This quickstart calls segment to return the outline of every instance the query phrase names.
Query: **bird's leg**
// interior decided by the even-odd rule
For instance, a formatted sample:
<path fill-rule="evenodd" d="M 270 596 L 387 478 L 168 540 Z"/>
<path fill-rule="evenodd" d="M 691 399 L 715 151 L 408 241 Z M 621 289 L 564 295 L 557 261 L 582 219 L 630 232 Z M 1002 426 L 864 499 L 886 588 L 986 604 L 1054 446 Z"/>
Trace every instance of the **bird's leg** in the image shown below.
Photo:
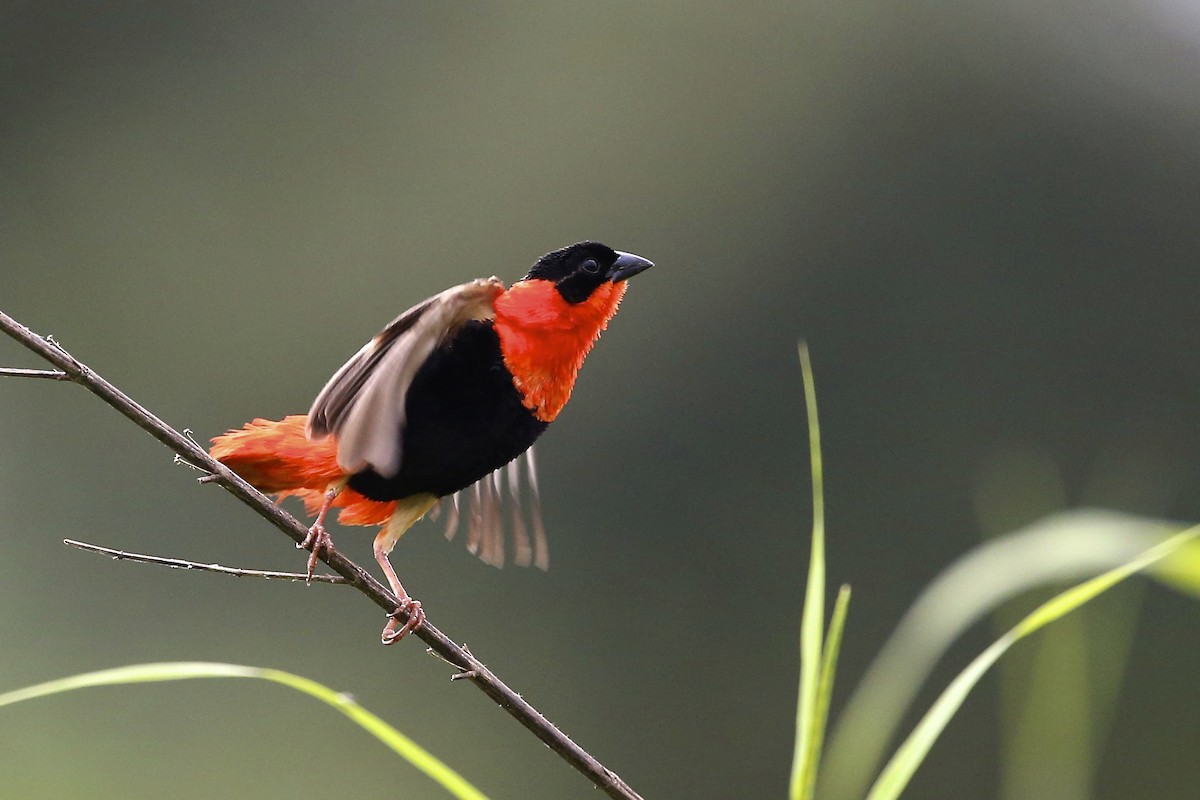
<path fill-rule="evenodd" d="M 388 558 L 388 553 L 380 544 L 381 535 L 372 549 L 381 569 L 388 580 L 392 592 L 399 602 L 379 638 L 385 644 L 395 644 L 425 623 L 425 610 L 421 608 L 421 601 L 411 599 L 396 575 L 396 571 Z M 400 623 L 402 614 L 407 614 L 409 618 Z"/>
<path fill-rule="evenodd" d="M 425 615 L 420 602 L 410 597 L 400 582 L 388 557 L 389 544 L 383 531 L 375 540 L 373 548 L 374 555 L 385 575 L 392 591 L 399 600 L 397 609 L 393 612 L 381 635 L 382 644 L 389 645 L 398 642 L 411 632 L 416 630 L 424 623 Z M 406 615 L 406 619 L 402 624 L 400 617 Z"/>
<path fill-rule="evenodd" d="M 418 494 L 401 499 L 387 522 L 378 533 L 373 544 L 373 553 L 398 601 L 397 605 L 381 635 L 382 644 L 388 645 L 396 643 L 423 624 L 426 617 L 420 602 L 411 598 L 401 584 L 388 557 L 399 538 L 437 503 L 438 497 L 431 494 Z"/>
<path fill-rule="evenodd" d="M 330 487 L 325 494 L 323 503 L 313 524 L 309 529 L 305 538 L 297 547 L 310 550 L 310 555 L 307 562 L 307 578 L 311 581 L 317 565 L 320 553 L 331 549 L 332 545 L 331 539 L 324 526 L 325 519 L 334 501 L 342 490 L 342 485 L 338 484 Z"/>

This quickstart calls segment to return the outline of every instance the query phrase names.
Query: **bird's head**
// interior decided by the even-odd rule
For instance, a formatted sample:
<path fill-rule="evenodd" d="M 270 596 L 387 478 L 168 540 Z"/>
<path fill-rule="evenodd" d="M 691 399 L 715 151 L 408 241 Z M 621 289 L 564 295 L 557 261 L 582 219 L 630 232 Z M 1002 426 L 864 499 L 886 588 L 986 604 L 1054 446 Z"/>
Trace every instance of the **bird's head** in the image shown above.
<path fill-rule="evenodd" d="M 499 337 L 504 360 L 524 403 L 540 421 L 552 421 L 569 398 L 577 373 L 585 357 L 617 309 L 626 288 L 626 280 L 654 265 L 649 260 L 588 240 L 551 252 L 537 260 L 526 276 L 494 300 L 495 328 Z"/>
<path fill-rule="evenodd" d="M 598 287 L 607 283 L 619 283 L 653 266 L 652 262 L 639 256 L 614 250 L 599 242 L 584 241 L 549 253 L 541 257 L 532 267 L 523 280 L 543 279 L 552 282 L 559 293 L 568 303 L 576 304 L 586 301 Z"/>

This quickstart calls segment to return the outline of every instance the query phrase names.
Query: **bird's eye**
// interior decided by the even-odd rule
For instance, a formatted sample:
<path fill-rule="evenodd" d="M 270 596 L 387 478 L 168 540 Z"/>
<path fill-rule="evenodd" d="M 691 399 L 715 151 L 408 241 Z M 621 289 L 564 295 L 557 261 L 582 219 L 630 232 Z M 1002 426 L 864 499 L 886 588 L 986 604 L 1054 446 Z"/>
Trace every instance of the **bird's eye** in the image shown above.
<path fill-rule="evenodd" d="M 599 264 L 593 259 L 587 259 L 582 263 L 581 268 L 586 272 L 590 274 L 596 274 L 599 270 Z"/>

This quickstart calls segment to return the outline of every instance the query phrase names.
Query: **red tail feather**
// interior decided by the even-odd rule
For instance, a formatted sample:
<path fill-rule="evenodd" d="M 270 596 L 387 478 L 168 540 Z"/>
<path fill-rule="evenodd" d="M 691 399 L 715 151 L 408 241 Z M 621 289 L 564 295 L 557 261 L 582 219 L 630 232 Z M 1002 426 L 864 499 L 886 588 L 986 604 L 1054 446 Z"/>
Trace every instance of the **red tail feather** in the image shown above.
<path fill-rule="evenodd" d="M 345 479 L 347 475 L 337 464 L 335 440 L 331 437 L 314 442 L 305 436 L 306 415 L 290 415 L 279 421 L 257 418 L 237 430 L 232 430 L 212 439 L 211 455 L 261 491 L 274 494 L 281 498 L 298 495 L 303 501 L 309 514 L 316 514 L 329 486 Z M 342 509 L 338 518 L 343 525 L 380 525 L 387 521 L 397 503 L 373 501 L 346 487 L 334 501 L 334 506 Z"/>

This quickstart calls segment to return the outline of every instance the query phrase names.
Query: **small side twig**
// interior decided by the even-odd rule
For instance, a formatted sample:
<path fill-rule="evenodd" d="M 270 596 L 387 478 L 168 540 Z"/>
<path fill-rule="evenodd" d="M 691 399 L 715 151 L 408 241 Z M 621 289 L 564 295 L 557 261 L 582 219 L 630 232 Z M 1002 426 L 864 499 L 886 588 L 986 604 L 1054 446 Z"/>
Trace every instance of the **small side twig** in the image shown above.
<path fill-rule="evenodd" d="M 447 661 L 443 658 L 431 648 L 427 648 L 426 653 L 459 670 L 450 678 L 451 682 L 466 679 L 475 679 L 479 674 L 472 669 L 464 669 Z M 467 654 L 472 654 L 469 648 L 465 642 L 461 647 Z"/>
<path fill-rule="evenodd" d="M 66 372 L 59 370 L 45 370 L 14 368 L 0 368 L 0 377 L 16 377 L 46 379 L 60 381 L 68 381 L 72 379 Z"/>
<path fill-rule="evenodd" d="M 314 574 L 311 578 L 302 573 L 285 572 L 228 567 L 216 564 L 207 564 L 181 559 L 155 556 L 114 549 L 67 538 L 63 540 L 65 544 L 85 551 L 105 555 L 116 560 L 122 560 L 167 566 L 171 568 L 219 573 L 240 577 L 251 577 L 298 582 L 316 582 L 334 584 L 347 584 L 346 579 L 339 575 Z"/>
<path fill-rule="evenodd" d="M 298 544 L 305 541 L 308 528 L 227 467 L 209 456 L 203 447 L 153 414 L 74 357 L 50 337 L 42 337 L 0 310 L 0 330 L 63 372 L 66 379 L 81 385 L 192 465 L 220 477 L 219 484 L 255 512 Z M 640 796 L 614 772 L 569 738 L 526 700 L 497 677 L 478 659 L 458 645 L 427 620 L 413 634 L 466 676 L 468 680 L 575 769 L 585 776 L 608 796 L 620 800 L 641 800 Z M 395 613 L 399 605 L 398 598 L 367 571 L 331 547 L 318 554 L 321 560 L 373 603 L 389 614 Z"/>

